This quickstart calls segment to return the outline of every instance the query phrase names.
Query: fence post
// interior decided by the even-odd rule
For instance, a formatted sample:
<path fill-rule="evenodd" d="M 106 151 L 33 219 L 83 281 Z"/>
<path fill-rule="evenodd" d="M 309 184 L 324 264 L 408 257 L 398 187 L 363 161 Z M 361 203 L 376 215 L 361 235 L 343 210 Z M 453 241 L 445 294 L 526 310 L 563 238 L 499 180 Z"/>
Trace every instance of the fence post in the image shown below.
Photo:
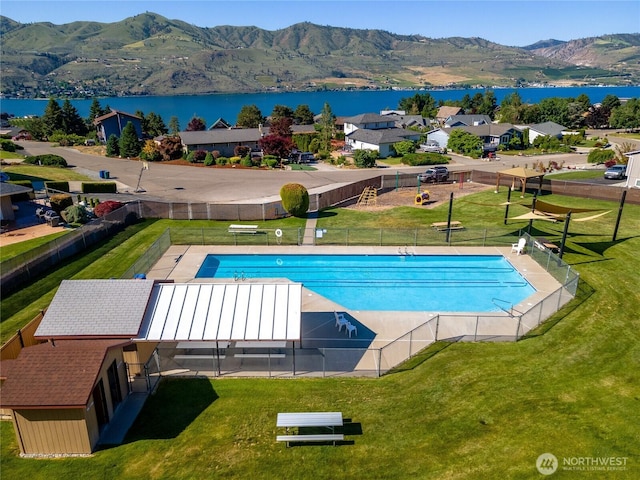
<path fill-rule="evenodd" d="M 516 330 L 516 334 L 515 336 L 516 342 L 519 338 L 519 333 L 521 326 L 522 316 L 521 314 L 518 318 L 517 328 Z"/>
<path fill-rule="evenodd" d="M 436 326 L 435 337 L 435 341 L 438 341 L 439 325 L 439 321 L 440 317 L 441 316 L 437 315 L 436 320 Z"/>

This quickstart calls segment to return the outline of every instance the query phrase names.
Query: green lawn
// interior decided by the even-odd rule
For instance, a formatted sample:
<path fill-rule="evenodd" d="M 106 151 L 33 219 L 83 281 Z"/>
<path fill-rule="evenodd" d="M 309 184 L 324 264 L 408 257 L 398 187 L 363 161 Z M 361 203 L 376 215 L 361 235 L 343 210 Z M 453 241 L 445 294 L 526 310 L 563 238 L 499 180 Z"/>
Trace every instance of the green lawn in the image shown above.
<path fill-rule="evenodd" d="M 627 457 L 626 470 L 614 473 L 558 471 L 550 478 L 639 478 L 640 456 L 637 417 L 640 410 L 640 292 L 638 284 L 640 237 L 640 206 L 626 204 L 616 242 L 611 240 L 618 204 L 553 195 L 544 199 L 557 204 L 610 209 L 612 213 L 591 222 L 572 222 L 564 259 L 582 274 L 578 297 L 521 342 L 513 343 L 437 343 L 384 378 L 204 379 L 165 380 L 148 402 L 123 445 L 99 451 L 90 458 L 43 460 L 20 459 L 11 423 L 1 424 L 0 468 L 5 478 L 54 479 L 60 478 L 181 479 L 224 478 L 235 479 L 316 478 L 411 479 L 518 479 L 541 478 L 534 467 L 537 456 L 548 451 L 560 459 L 574 457 Z M 39 293 L 19 293 L 23 306 L 44 294 L 50 299 L 61 278 L 117 277 L 167 226 L 193 226 L 193 222 L 161 220 L 131 227 L 114 239 L 97 248 L 51 274 Z M 288 448 L 275 442 L 277 411 L 339 410 L 354 423 L 345 427 L 349 444 L 338 446 L 307 446 Z M 401 208 L 374 213 L 340 209 L 325 211 L 318 222 L 325 228 L 356 228 L 360 227 L 415 228 L 446 217 L 447 206 L 429 210 Z M 526 221 L 502 225 L 504 195 L 486 192 L 454 201 L 455 217 L 469 228 L 488 228 L 508 235 L 528 226 Z M 558 240 L 564 225 L 534 221 L 535 232 Z M 513 205 L 514 215 L 527 208 Z M 14 317 L 22 312 L 16 301 Z M 11 298 L 2 300 L 4 332 L 5 302 Z"/>
<path fill-rule="evenodd" d="M 9 174 L 11 180 L 51 181 L 93 181 L 93 179 L 85 175 L 80 174 L 72 170 L 66 168 L 21 164 L 3 166 L 3 171 Z"/>
<path fill-rule="evenodd" d="M 566 172 L 546 174 L 546 178 L 554 180 L 560 180 L 567 181 L 588 179 L 603 178 L 604 169 L 598 170 L 594 169 L 592 170 L 577 170 Z"/>

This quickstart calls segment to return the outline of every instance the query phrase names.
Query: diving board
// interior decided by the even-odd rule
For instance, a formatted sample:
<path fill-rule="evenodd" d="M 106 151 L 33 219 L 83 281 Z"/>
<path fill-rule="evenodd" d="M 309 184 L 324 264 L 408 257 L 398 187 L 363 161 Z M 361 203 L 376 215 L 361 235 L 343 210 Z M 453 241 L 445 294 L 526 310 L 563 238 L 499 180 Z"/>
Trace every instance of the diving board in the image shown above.
<path fill-rule="evenodd" d="M 199 341 L 296 341 L 300 339 L 302 284 L 296 283 L 261 284 L 236 282 L 223 284 L 205 284 L 191 283 L 187 284 L 161 283 L 154 285 L 153 290 L 137 340 L 144 341 L 176 341 L 180 342 Z"/>

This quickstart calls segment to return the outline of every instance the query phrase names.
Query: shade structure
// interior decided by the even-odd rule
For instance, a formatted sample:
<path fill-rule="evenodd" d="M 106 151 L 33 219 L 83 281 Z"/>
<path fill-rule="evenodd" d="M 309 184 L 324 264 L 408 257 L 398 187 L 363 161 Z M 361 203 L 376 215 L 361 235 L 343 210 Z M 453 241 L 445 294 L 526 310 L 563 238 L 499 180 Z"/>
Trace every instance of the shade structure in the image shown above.
<path fill-rule="evenodd" d="M 147 311 L 138 336 L 138 340 L 151 341 L 234 341 L 249 340 L 253 341 L 270 340 L 293 341 L 300 340 L 301 302 L 302 285 L 298 283 L 261 284 L 253 283 L 218 283 L 204 284 L 158 284 L 154 287 Z"/>
<path fill-rule="evenodd" d="M 501 177 L 507 176 L 512 177 L 512 184 L 511 189 L 515 190 L 515 180 L 517 179 L 521 182 L 522 188 L 522 196 L 524 196 L 528 179 L 537 178 L 539 179 L 539 188 L 541 188 L 544 174 L 534 170 L 521 167 L 517 167 L 509 169 L 498 171 L 497 173 L 496 194 L 498 191 Z"/>

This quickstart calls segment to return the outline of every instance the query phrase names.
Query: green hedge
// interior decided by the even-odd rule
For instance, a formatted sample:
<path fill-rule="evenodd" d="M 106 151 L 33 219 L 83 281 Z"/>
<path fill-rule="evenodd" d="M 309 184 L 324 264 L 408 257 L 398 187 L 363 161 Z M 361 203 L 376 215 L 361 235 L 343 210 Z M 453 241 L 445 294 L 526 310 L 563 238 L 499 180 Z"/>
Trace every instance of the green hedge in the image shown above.
<path fill-rule="evenodd" d="M 67 181 L 45 181 L 44 184 L 46 189 L 50 189 L 65 192 L 70 192 L 69 182 Z"/>
<path fill-rule="evenodd" d="M 412 153 L 404 155 L 401 160 L 401 163 L 412 166 L 434 165 L 447 164 L 449 163 L 449 157 L 447 157 L 437 153 L 419 153 Z"/>
<path fill-rule="evenodd" d="M 117 193 L 117 186 L 115 182 L 82 182 L 81 187 L 82 193 Z"/>
<path fill-rule="evenodd" d="M 29 156 L 25 157 L 23 163 L 37 165 L 48 166 L 67 167 L 67 163 L 65 159 L 59 155 L 49 154 L 45 154 L 43 155 Z"/>

